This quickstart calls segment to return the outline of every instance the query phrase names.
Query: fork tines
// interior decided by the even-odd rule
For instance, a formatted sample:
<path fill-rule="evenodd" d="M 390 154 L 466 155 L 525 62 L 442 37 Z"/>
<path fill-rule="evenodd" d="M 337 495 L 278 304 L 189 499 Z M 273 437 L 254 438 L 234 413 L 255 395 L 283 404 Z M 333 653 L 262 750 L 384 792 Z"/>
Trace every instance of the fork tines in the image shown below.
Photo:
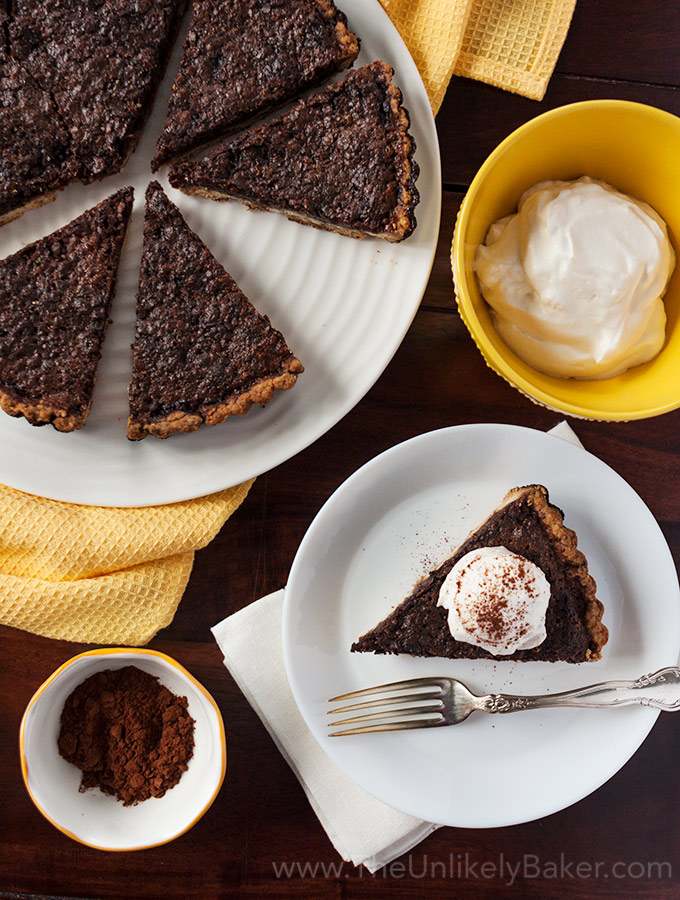
<path fill-rule="evenodd" d="M 334 715 L 379 707 L 384 709 L 331 722 L 329 726 L 355 725 L 362 722 L 371 723 L 330 733 L 330 737 L 370 732 L 398 730 L 430 727 L 445 724 L 442 712 L 443 704 L 441 697 L 442 684 L 431 678 L 416 678 L 354 691 L 331 698 L 328 702 L 335 702 L 362 697 L 376 697 L 329 710 L 329 715 Z M 410 693 L 403 693 L 404 690 L 415 691 Z"/>

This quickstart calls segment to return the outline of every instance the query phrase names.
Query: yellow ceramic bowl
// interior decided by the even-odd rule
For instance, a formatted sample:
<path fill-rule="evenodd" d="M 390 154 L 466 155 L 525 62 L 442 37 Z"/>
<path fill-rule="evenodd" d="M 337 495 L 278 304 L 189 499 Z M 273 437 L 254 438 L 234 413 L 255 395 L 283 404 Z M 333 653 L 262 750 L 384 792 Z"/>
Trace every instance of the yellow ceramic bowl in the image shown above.
<path fill-rule="evenodd" d="M 680 407 L 680 264 L 676 268 L 664 299 L 668 318 L 665 345 L 657 358 L 613 378 L 602 380 L 562 379 L 539 372 L 518 358 L 495 332 L 487 306 L 480 293 L 473 270 L 473 258 L 491 223 L 516 210 L 520 195 L 530 186 L 544 179 L 574 179 L 584 175 L 603 180 L 626 193 L 649 203 L 665 219 L 676 253 L 680 250 L 680 118 L 656 108 L 626 101 L 600 100 L 577 103 L 554 109 L 524 124 L 499 144 L 474 177 L 460 210 L 453 237 L 452 264 L 457 299 L 461 316 L 489 366 L 534 401 L 574 416 L 619 422 L 661 414 Z"/>

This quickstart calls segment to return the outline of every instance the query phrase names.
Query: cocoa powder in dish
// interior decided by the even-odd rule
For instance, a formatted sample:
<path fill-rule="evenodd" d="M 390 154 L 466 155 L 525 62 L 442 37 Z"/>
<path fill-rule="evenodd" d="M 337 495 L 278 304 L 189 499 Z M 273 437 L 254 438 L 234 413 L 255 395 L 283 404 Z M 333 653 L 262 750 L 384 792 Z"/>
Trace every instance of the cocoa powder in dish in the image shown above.
<path fill-rule="evenodd" d="M 61 756 L 82 770 L 81 792 L 98 786 L 104 793 L 113 795 L 127 807 L 152 797 L 161 797 L 178 783 L 193 754 L 194 744 L 194 721 L 188 712 L 188 698 L 175 695 L 154 676 L 134 666 L 100 671 L 80 683 L 67 698 L 62 712 L 58 748 Z"/>

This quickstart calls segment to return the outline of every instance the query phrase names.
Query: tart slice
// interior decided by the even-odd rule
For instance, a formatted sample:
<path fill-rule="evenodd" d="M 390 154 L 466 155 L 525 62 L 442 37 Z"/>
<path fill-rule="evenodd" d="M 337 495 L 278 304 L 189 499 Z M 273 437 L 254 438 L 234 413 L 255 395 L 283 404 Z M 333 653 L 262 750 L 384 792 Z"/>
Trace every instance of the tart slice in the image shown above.
<path fill-rule="evenodd" d="M 185 5 L 184 0 L 40 0 L 12 0 L 8 36 L 11 55 L 53 99 L 58 111 L 58 119 L 67 130 L 77 178 L 86 183 L 121 170 L 136 143 L 164 70 Z M 30 109 L 19 112 L 20 121 L 30 116 Z"/>
<path fill-rule="evenodd" d="M 350 65 L 359 53 L 359 41 L 348 28 L 345 15 L 336 8 L 332 0 L 288 0 L 284 3 L 270 0 L 196 0 L 190 29 L 184 44 L 180 69 L 172 89 L 167 115 L 152 165 L 153 172 L 162 164 L 240 128 Z"/>
<path fill-rule="evenodd" d="M 560 661 L 575 663 L 598 660 L 609 633 L 602 622 L 603 606 L 595 595 L 596 585 L 589 573 L 586 559 L 578 549 L 576 535 L 563 525 L 563 512 L 549 502 L 548 490 L 540 484 L 512 489 L 493 513 L 473 531 L 449 558 L 420 581 L 411 593 L 382 621 L 352 644 L 351 651 L 452 658 Z M 453 638 L 446 609 L 439 604 L 442 587 L 456 563 L 481 548 L 506 548 L 510 554 L 523 559 L 520 570 L 527 560 L 540 570 L 547 580 L 548 599 L 544 617 L 545 639 L 536 646 L 500 655 L 475 644 Z M 494 608 L 477 597 L 476 624 L 492 638 L 517 628 L 518 619 L 506 618 L 502 607 L 506 598 Z M 488 586 L 481 580 L 480 597 Z M 534 588 L 532 583 L 528 598 L 533 598 Z"/>
<path fill-rule="evenodd" d="M 169 178 L 172 185 L 188 194 L 201 194 L 217 200 L 236 199 L 249 206 L 284 213 L 291 219 L 359 238 L 370 235 L 397 242 L 408 236 L 415 226 L 414 209 L 420 197 L 414 185 L 419 171 L 413 159 L 415 144 L 408 132 L 409 116 L 401 104 L 401 93 L 392 81 L 393 70 L 381 60 L 369 65 L 350 72 L 342 82 L 334 83 L 322 91 L 299 101 L 289 112 L 222 144 L 199 162 L 183 162 L 172 167 Z"/>
<path fill-rule="evenodd" d="M 192 432 L 204 424 L 215 425 L 229 416 L 246 414 L 253 403 L 267 405 L 276 390 L 290 389 L 304 368 L 288 347 L 281 333 L 272 327 L 268 317 L 258 313 L 210 251 L 186 223 L 177 207 L 168 199 L 157 181 L 147 187 L 143 246 L 137 306 L 137 321 L 133 354 L 133 375 L 129 390 L 130 412 L 126 436 L 136 441 L 150 434 L 163 439 L 177 431 Z"/>
<path fill-rule="evenodd" d="M 58 230 L 0 262 L 0 407 L 11 416 L 23 416 L 33 425 L 51 424 L 59 431 L 71 431 L 84 426 L 91 404 L 94 385 L 120 258 L 133 201 L 133 188 L 121 190 Z"/>

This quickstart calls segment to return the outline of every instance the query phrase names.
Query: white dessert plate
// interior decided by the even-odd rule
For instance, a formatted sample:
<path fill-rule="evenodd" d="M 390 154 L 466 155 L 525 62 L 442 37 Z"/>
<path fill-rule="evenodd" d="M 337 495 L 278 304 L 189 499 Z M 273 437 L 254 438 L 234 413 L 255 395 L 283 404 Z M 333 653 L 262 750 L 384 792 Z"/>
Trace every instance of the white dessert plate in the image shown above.
<path fill-rule="evenodd" d="M 158 177 L 189 223 L 260 311 L 268 315 L 306 367 L 292 391 L 278 392 L 269 406 L 188 435 L 176 435 L 165 441 L 149 438 L 135 444 L 126 440 L 127 402 L 146 186 L 152 178 L 149 163 L 161 128 L 189 19 L 185 21 L 140 144 L 122 173 L 90 186 L 70 186 L 51 204 L 28 213 L 0 230 L 0 256 L 4 257 L 61 226 L 126 184 L 135 186 L 135 206 L 119 274 L 118 284 L 89 420 L 81 431 L 61 435 L 50 426 L 37 428 L 0 412 L 0 482 L 25 491 L 70 502 L 114 506 L 161 504 L 198 496 L 242 482 L 289 459 L 330 429 L 364 396 L 390 361 L 408 329 L 425 290 L 435 252 L 440 217 L 441 187 L 439 152 L 434 121 L 422 81 L 406 47 L 377 0 L 344 0 L 340 6 L 363 43 L 356 67 L 380 58 L 391 64 L 411 117 L 420 174 L 417 185 L 422 199 L 416 210 L 418 225 L 412 236 L 398 245 L 375 239 L 355 240 L 291 222 L 281 215 L 249 210 L 236 202 L 219 203 L 168 189 L 165 168 Z"/>
<path fill-rule="evenodd" d="M 676 571 L 668 546 L 652 514 L 628 484 L 601 460 L 560 438 L 522 427 L 487 424 L 458 426 L 424 434 L 386 451 L 353 474 L 325 504 L 306 533 L 295 559 L 286 590 L 283 623 L 283 648 L 290 685 L 305 721 L 324 750 L 353 781 L 389 805 L 433 823 L 465 827 L 505 826 L 539 818 L 571 805 L 599 787 L 620 769 L 645 739 L 659 712 L 640 707 L 609 710 L 557 709 L 493 716 L 478 713 L 459 726 L 329 738 L 328 698 L 348 691 L 412 677 L 443 675 L 458 677 L 476 692 L 544 693 L 560 691 L 604 680 L 634 678 L 677 663 L 680 647 L 680 594 Z M 350 653 L 350 645 L 407 595 L 416 581 L 441 561 L 495 508 L 510 488 L 531 483 L 543 483 L 577 535 L 597 584 L 610 636 L 600 661 L 581 665 L 433 659 Z"/>

